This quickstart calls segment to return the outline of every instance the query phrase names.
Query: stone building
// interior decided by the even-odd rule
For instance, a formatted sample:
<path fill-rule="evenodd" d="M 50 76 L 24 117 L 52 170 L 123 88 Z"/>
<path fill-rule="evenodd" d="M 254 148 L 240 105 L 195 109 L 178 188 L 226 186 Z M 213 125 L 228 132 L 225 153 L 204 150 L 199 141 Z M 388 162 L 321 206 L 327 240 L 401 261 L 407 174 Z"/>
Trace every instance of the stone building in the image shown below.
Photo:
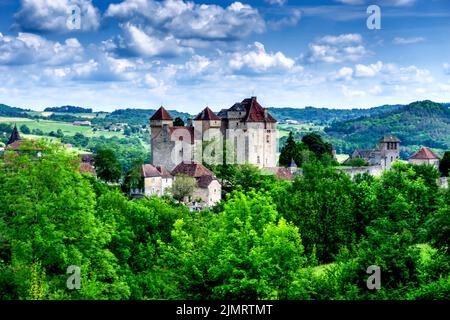
<path fill-rule="evenodd" d="M 154 166 L 150 164 L 146 164 L 142 166 L 142 176 L 144 180 L 144 190 L 143 194 L 146 196 L 163 196 L 172 186 L 174 177 L 171 174 L 171 173 L 164 168 L 159 166 Z"/>
<path fill-rule="evenodd" d="M 218 203 L 221 199 L 221 185 L 213 173 L 201 164 L 200 163 L 188 162 L 190 163 L 181 162 L 172 172 L 172 174 L 175 178 L 179 175 L 185 175 L 196 179 L 197 185 L 192 195 L 192 203 L 197 203 L 199 208 L 205 207 L 209 207 L 213 206 Z"/>
<path fill-rule="evenodd" d="M 385 136 L 381 139 L 379 141 L 377 148 L 371 149 L 355 149 L 348 160 L 343 164 L 345 164 L 352 159 L 362 159 L 366 161 L 370 166 L 381 166 L 381 170 L 389 169 L 394 162 L 400 158 L 400 140 L 396 136 L 388 135 L 390 136 Z"/>
<path fill-rule="evenodd" d="M 421 147 L 421 149 L 416 153 L 410 157 L 408 158 L 408 162 L 412 164 L 416 164 L 419 165 L 424 164 L 428 164 L 433 166 L 437 169 L 439 168 L 440 158 L 433 151 L 426 147 Z"/>
<path fill-rule="evenodd" d="M 172 171 L 177 165 L 183 162 L 205 162 L 213 164 L 218 163 L 223 163 L 226 156 L 226 163 L 232 163 L 243 164 L 247 163 L 255 165 L 261 168 L 277 167 L 277 122 L 266 109 L 259 104 L 255 96 L 233 105 L 230 109 L 224 109 L 217 114 L 207 107 L 185 126 L 181 127 L 174 126 L 172 117 L 164 107 L 159 108 L 150 119 L 151 135 L 152 161 L 153 165 L 164 167 Z M 225 154 L 222 152 L 226 148 Z"/>

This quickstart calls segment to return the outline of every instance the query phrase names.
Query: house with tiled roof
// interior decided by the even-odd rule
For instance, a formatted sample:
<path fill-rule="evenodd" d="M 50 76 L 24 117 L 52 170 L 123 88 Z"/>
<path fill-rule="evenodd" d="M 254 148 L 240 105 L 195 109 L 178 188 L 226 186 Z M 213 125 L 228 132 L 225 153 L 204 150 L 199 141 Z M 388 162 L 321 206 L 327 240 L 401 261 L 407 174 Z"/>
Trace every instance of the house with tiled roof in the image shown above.
<path fill-rule="evenodd" d="M 408 158 L 408 162 L 412 164 L 420 165 L 425 164 L 431 165 L 437 168 L 438 169 L 439 168 L 440 160 L 439 156 L 435 154 L 432 150 L 427 147 L 421 147 L 420 150 Z"/>
<path fill-rule="evenodd" d="M 191 177 L 196 179 L 197 185 L 194 191 L 191 199 L 193 203 L 198 203 L 198 207 L 209 207 L 213 206 L 218 203 L 221 199 L 221 185 L 216 177 L 213 173 L 200 163 L 190 162 L 182 162 L 174 168 L 175 169 L 171 172 L 176 181 L 177 176 L 183 175 Z"/>
<path fill-rule="evenodd" d="M 144 181 L 144 187 L 143 194 L 146 196 L 162 196 L 168 192 L 172 186 L 173 182 L 173 177 L 170 172 L 166 169 L 160 166 L 156 166 L 149 164 L 143 164 L 141 174 Z"/>

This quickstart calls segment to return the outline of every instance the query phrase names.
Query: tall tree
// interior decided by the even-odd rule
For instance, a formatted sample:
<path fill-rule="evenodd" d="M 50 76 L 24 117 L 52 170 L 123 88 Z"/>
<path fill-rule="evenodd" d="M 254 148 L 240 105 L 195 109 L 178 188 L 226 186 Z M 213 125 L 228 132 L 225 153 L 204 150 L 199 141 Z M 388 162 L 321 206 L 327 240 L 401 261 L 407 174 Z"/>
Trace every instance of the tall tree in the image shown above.
<path fill-rule="evenodd" d="M 122 169 L 121 165 L 116 156 L 114 150 L 107 148 L 102 148 L 97 151 L 94 157 L 95 161 L 95 166 L 98 177 L 103 180 L 107 182 L 117 182 L 121 177 L 122 173 Z"/>
<path fill-rule="evenodd" d="M 446 151 L 442 159 L 441 158 L 439 169 L 442 175 L 442 176 L 447 177 L 449 176 L 450 166 L 450 151 Z"/>
<path fill-rule="evenodd" d="M 184 202 L 189 200 L 191 197 L 197 184 L 195 178 L 185 175 L 177 175 L 173 184 L 171 188 L 171 193 L 174 199 L 180 202 Z"/>
<path fill-rule="evenodd" d="M 179 117 L 176 117 L 173 123 L 174 126 L 184 126 L 185 124 L 183 120 Z"/>

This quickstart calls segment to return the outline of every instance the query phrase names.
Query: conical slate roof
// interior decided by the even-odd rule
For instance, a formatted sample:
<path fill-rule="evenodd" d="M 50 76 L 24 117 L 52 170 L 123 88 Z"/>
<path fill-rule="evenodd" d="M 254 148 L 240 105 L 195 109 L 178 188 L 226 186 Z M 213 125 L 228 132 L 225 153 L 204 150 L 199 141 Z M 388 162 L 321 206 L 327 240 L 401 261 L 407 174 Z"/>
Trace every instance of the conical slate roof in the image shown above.
<path fill-rule="evenodd" d="M 172 120 L 172 118 L 167 110 L 162 106 L 153 114 L 153 116 L 149 119 L 152 120 Z"/>
<path fill-rule="evenodd" d="M 221 119 L 208 107 L 206 107 L 202 112 L 198 114 L 196 118 L 193 120 L 200 121 L 209 121 L 213 120 L 216 121 L 220 121 Z"/>
<path fill-rule="evenodd" d="M 22 140 L 22 138 L 21 138 L 18 130 L 16 125 L 15 125 L 9 139 L 7 143 L 7 145 L 9 145 L 17 141 Z"/>

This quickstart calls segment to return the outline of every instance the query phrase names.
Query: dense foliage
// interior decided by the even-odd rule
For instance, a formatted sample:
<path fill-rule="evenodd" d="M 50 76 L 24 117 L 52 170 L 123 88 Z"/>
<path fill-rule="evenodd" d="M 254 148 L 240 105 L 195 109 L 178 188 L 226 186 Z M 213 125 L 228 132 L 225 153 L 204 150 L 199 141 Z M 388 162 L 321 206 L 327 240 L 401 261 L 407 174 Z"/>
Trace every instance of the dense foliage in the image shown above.
<path fill-rule="evenodd" d="M 8 152 L 0 159 L 0 282 L 0 299 L 418 299 L 448 299 L 450 295 L 449 259 L 450 191 L 439 188 L 436 183 L 439 173 L 432 167 L 398 163 L 380 178 L 363 175 L 353 179 L 317 161 L 303 165 L 303 174 L 292 182 L 280 181 L 250 166 L 236 166 L 220 167 L 222 178 L 233 182 L 234 187 L 213 211 L 191 212 L 183 205 L 169 198 L 147 198 L 131 200 L 119 190 L 101 182 L 92 176 L 78 173 L 79 158 L 58 146 L 34 142 L 24 144 L 18 153 Z M 372 265 L 381 267 L 381 290 L 369 290 L 366 286 L 367 268 Z M 72 291 L 66 287 L 67 268 L 72 265 L 81 267 L 81 289 Z"/>

